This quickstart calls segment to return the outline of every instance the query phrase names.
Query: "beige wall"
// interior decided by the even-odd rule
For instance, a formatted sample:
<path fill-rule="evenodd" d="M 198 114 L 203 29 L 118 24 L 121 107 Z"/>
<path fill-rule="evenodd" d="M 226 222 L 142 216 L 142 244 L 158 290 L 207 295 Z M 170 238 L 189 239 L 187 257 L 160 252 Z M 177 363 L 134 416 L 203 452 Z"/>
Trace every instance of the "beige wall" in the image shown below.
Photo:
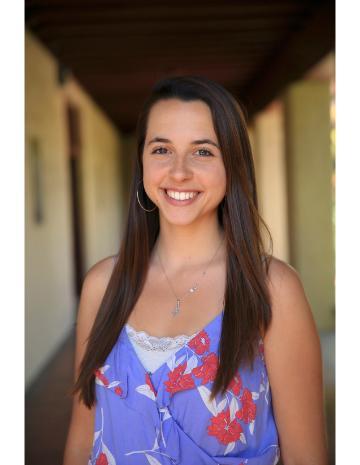
<path fill-rule="evenodd" d="M 283 95 L 254 117 L 250 130 L 250 138 L 254 155 L 260 213 L 269 227 L 274 243 L 274 255 L 294 266 L 300 273 L 319 330 L 325 331 L 334 329 L 334 311 L 335 303 L 334 290 L 335 270 L 334 243 L 332 221 L 332 193 L 331 189 L 332 163 L 330 148 L 330 72 L 319 73 L 325 66 L 330 67 L 334 57 L 330 56 L 302 80 L 290 86 Z"/>
<path fill-rule="evenodd" d="M 271 104 L 258 114 L 254 119 L 251 134 L 251 139 L 253 147 L 256 174 L 259 208 L 260 213 L 270 230 L 273 241 L 273 252 L 275 256 L 287 262 L 289 258 L 288 228 L 287 207 L 286 184 L 285 147 L 284 132 L 283 109 L 281 101 L 273 101 Z M 267 240 L 267 233 L 263 236 Z"/>
<path fill-rule="evenodd" d="M 81 170 L 83 186 L 84 234 L 84 246 L 86 269 L 108 254 L 116 252 L 119 246 L 124 210 L 122 195 L 122 142 L 116 129 L 109 120 L 75 81 L 71 81 L 64 87 L 64 97 L 75 105 L 80 111 L 82 147 Z"/>
<path fill-rule="evenodd" d="M 73 79 L 63 87 L 58 84 L 57 77 L 58 64 L 53 57 L 32 34 L 26 31 L 25 38 L 25 71 L 26 75 L 25 102 L 25 216 L 26 225 L 25 238 L 25 265 L 26 383 L 27 387 L 57 349 L 72 328 L 77 304 L 74 288 L 74 274 L 72 256 L 72 229 L 69 168 L 68 163 L 68 138 L 66 120 L 66 105 L 69 100 L 78 106 L 81 120 L 83 185 L 81 194 L 83 203 L 85 269 L 102 258 L 116 252 L 120 241 L 123 206 L 121 196 L 121 141 L 119 133 L 104 114 Z M 38 141 L 42 164 L 42 184 L 44 204 L 44 222 L 37 225 L 33 216 L 34 184 L 32 174 L 33 165 L 30 160 L 30 144 L 34 138 Z"/>
<path fill-rule="evenodd" d="M 289 207 L 289 223 L 291 239 L 290 255 L 292 264 L 300 272 L 319 330 L 329 330 L 334 328 L 334 307 L 335 303 L 334 292 L 335 266 L 332 223 L 331 186 L 332 166 L 330 148 L 330 90 L 329 81 L 319 81 L 308 79 L 296 83 L 289 87 L 284 97 L 286 113 L 288 195 Z"/>

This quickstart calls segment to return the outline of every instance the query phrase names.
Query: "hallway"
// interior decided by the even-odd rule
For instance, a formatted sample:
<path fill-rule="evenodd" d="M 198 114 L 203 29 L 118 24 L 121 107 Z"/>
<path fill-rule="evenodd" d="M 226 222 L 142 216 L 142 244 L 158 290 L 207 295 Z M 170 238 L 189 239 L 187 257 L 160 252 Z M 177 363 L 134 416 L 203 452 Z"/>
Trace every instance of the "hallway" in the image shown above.
<path fill-rule="evenodd" d="M 252 147 L 260 213 L 272 234 L 274 255 L 294 267 L 300 274 L 320 333 L 324 362 L 325 405 L 328 422 L 329 447 L 334 465 L 335 409 L 335 48 L 335 2 L 329 0 L 296 2 L 210 1 L 172 2 L 171 6 L 161 0 L 150 5 L 145 0 L 117 2 L 59 0 L 53 4 L 47 0 L 25 0 L 25 277 L 25 408 L 25 464 L 30 465 L 61 465 L 71 413 L 70 391 L 73 381 L 74 331 L 80 289 L 86 272 L 101 259 L 118 253 L 125 231 L 137 144 L 136 127 L 142 106 L 152 87 L 160 78 L 181 75 L 197 75 L 207 77 L 223 85 L 245 110 Z"/>

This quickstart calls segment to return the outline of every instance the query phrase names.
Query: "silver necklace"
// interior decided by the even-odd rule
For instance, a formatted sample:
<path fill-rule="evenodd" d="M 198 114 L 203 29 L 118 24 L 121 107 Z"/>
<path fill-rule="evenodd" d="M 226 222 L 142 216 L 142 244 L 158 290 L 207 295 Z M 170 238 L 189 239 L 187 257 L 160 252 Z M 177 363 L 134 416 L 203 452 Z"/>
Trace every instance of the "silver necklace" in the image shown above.
<path fill-rule="evenodd" d="M 180 297 L 178 297 L 174 290 L 172 285 L 166 273 L 162 263 L 160 257 L 159 253 L 157 253 L 158 258 L 163 272 L 174 295 L 176 299 L 176 303 L 175 307 L 171 312 L 174 317 L 180 312 L 180 305 L 184 298 L 185 297 L 189 294 L 191 294 L 197 291 L 199 285 L 199 281 L 197 282 L 191 287 Z M 208 264 L 205 269 L 201 274 L 200 281 L 206 274 L 208 269 L 215 257 L 219 249 L 222 244 L 224 239 L 222 239 L 213 256 Z"/>

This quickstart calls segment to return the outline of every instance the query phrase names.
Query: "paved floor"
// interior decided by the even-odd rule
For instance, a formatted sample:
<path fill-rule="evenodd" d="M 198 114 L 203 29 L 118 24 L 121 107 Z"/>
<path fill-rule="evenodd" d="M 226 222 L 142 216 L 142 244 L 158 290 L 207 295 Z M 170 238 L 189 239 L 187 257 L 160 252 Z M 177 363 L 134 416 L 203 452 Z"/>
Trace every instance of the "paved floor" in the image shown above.
<path fill-rule="evenodd" d="M 63 453 L 71 411 L 71 398 L 69 393 L 73 380 L 73 369 L 74 335 L 72 334 L 26 394 L 25 405 L 26 414 L 25 421 L 25 465 L 61 465 L 63 460 Z"/>
<path fill-rule="evenodd" d="M 73 367 L 74 335 L 72 334 L 41 375 L 31 387 L 26 395 L 25 442 L 25 465 L 62 465 L 64 447 L 71 411 L 71 398 L 69 393 L 73 380 Z M 323 352 L 325 391 L 325 403 L 330 454 L 329 465 L 335 465 L 334 453 L 335 447 L 334 441 L 335 435 L 335 395 L 334 384 L 335 380 L 334 361 L 334 333 L 325 333 L 320 336 Z"/>

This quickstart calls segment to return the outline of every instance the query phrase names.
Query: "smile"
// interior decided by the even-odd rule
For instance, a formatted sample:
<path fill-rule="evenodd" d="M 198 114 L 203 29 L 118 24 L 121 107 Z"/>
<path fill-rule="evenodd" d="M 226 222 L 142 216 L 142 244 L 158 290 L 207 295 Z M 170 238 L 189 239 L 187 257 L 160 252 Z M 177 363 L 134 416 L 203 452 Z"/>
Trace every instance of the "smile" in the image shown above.
<path fill-rule="evenodd" d="M 201 192 L 195 191 L 178 191 L 163 189 L 163 191 L 165 195 L 166 200 L 173 205 L 188 205 L 194 202 L 200 193 Z"/>

